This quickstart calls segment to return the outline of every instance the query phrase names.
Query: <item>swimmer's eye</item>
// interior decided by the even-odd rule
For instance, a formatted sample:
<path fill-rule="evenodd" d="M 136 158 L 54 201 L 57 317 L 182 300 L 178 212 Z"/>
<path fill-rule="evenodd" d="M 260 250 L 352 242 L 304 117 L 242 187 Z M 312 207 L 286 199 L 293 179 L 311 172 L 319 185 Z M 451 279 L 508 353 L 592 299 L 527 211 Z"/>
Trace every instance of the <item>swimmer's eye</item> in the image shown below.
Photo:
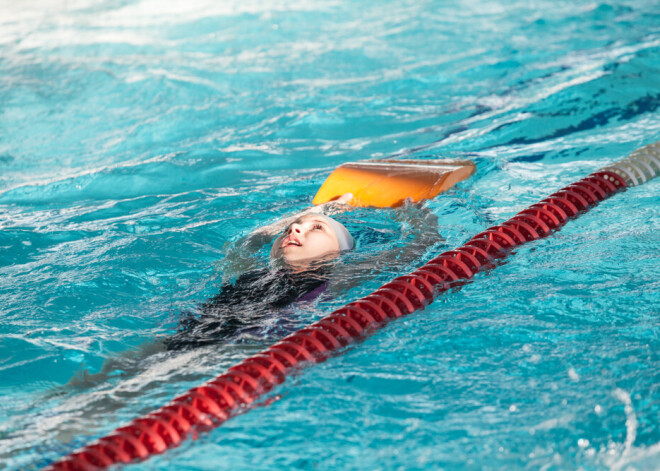
<path fill-rule="evenodd" d="M 313 229 L 323 230 L 324 229 L 322 225 L 318 223 L 316 223 L 315 225 L 314 223 Z"/>

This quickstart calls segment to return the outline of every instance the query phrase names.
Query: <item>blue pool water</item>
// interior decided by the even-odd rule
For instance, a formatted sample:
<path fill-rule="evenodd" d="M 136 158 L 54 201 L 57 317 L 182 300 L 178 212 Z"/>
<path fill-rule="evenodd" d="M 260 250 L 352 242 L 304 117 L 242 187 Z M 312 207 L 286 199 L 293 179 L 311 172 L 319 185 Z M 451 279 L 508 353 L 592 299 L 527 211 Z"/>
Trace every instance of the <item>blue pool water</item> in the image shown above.
<path fill-rule="evenodd" d="M 340 295 L 296 308 L 301 323 L 310 322 L 495 224 L 562 187 L 660 137 L 660 7 L 657 0 L 616 1 L 405 1 L 101 0 L 0 3 L 0 469 L 36 469 L 225 370 L 229 366 L 269 344 L 260 340 L 172 354 L 153 350 L 153 340 L 175 331 L 180 314 L 216 293 L 224 277 L 223 256 L 245 233 L 306 207 L 329 171 L 342 162 L 368 158 L 470 158 L 479 166 L 474 177 L 426 205 L 439 219 L 441 237 L 413 260 L 381 260 L 377 254 L 415 240 L 402 216 L 392 211 L 355 211 L 341 219 L 359 235 L 374 227 L 353 256 L 373 260 L 373 269 Z M 500 266 L 321 365 L 309 368 L 277 389 L 277 401 L 230 420 L 221 427 L 132 469 L 401 469 L 660 470 L 660 180 L 615 195 L 552 236 L 523 247 Z"/>

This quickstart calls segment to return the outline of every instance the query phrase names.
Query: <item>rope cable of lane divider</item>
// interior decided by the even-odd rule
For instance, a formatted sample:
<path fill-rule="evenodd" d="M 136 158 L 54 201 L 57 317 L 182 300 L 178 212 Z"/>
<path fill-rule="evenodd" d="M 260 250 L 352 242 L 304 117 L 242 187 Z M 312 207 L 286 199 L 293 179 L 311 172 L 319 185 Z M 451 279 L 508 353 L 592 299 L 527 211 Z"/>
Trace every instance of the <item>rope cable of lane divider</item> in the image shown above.
<path fill-rule="evenodd" d="M 471 279 L 477 272 L 494 265 L 494 260 L 505 257 L 516 246 L 539 239 L 562 227 L 566 222 L 622 189 L 643 183 L 660 174 L 660 141 L 637 150 L 624 159 L 570 185 L 524 210 L 502 224 L 489 228 L 475 236 L 461 247 L 441 254 L 410 274 L 398 277 L 367 296 L 350 303 L 318 321 L 290 335 L 263 351 L 242 361 L 214 379 L 179 396 L 163 407 L 137 419 L 47 467 L 49 471 L 83 471 L 103 469 L 113 465 L 140 461 L 178 445 L 185 438 L 218 426 L 230 418 L 244 411 L 259 398 L 281 383 L 296 370 L 308 364 L 321 362 L 350 344 L 362 339 L 388 322 L 421 309 L 442 293 L 461 282 Z"/>

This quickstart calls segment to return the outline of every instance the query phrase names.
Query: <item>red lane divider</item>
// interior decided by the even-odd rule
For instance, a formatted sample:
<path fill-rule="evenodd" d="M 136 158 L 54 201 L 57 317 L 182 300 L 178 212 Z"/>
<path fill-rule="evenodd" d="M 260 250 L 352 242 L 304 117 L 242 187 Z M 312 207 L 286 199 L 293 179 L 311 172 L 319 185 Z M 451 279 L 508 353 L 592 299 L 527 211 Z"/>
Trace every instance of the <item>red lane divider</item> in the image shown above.
<path fill-rule="evenodd" d="M 320 320 L 286 337 L 266 350 L 244 360 L 216 378 L 177 397 L 169 404 L 124 426 L 48 467 L 50 471 L 82 471 L 102 469 L 116 464 L 140 461 L 178 445 L 185 437 L 216 427 L 243 411 L 259 397 L 268 392 L 302 366 L 323 361 L 346 346 L 365 337 L 388 322 L 421 309 L 442 293 L 486 267 L 491 267 L 495 259 L 504 257 L 514 247 L 543 237 L 564 225 L 568 220 L 627 186 L 626 181 L 615 172 L 598 171 L 522 211 L 506 222 L 483 231 L 459 248 L 443 253 L 412 273 L 396 278 L 368 296 L 348 304 Z"/>

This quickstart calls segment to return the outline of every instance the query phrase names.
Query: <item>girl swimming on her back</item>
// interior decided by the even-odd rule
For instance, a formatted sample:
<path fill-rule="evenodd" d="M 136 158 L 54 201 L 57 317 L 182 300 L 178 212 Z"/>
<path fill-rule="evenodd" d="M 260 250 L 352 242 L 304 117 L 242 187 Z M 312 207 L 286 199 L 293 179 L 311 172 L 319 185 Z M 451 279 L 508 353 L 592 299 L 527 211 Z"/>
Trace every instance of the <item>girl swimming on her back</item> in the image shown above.
<path fill-rule="evenodd" d="M 347 193 L 334 201 L 308 209 L 302 213 L 256 230 L 230 250 L 224 265 L 229 272 L 244 272 L 232 282 L 224 283 L 219 293 L 200 305 L 196 312 L 187 312 L 180 319 L 178 332 L 162 340 L 168 350 L 186 349 L 226 341 L 262 340 L 268 336 L 282 337 L 300 327 L 298 322 L 287 307 L 295 303 L 315 300 L 325 292 L 338 292 L 360 282 L 365 272 L 372 273 L 377 262 L 371 257 L 362 264 L 356 263 L 339 275 L 331 276 L 336 268 L 339 255 L 354 248 L 356 241 L 343 224 L 324 213 L 335 214 L 353 207 L 345 204 L 352 199 L 352 194 Z M 395 249 L 385 256 L 380 252 L 379 257 L 389 264 L 395 261 L 402 265 L 442 239 L 437 232 L 437 218 L 419 205 L 410 205 L 397 211 L 415 235 L 403 249 Z M 255 255 L 278 234 L 271 246 L 269 266 L 255 269 Z"/>
<path fill-rule="evenodd" d="M 263 330 L 267 329 L 274 333 L 285 333 L 293 328 L 291 320 L 284 316 L 272 316 L 273 312 L 300 300 L 313 300 L 327 288 L 333 260 L 342 252 L 354 248 L 354 239 L 343 224 L 326 215 L 321 211 L 341 210 L 344 203 L 352 198 L 352 194 L 347 194 L 330 204 L 321 205 L 279 222 L 259 229 L 248 236 L 248 240 L 239 245 L 239 252 L 244 258 L 248 257 L 284 228 L 283 233 L 273 241 L 270 253 L 271 268 L 251 269 L 238 277 L 234 283 L 225 283 L 218 294 L 201 305 L 198 312 L 186 313 L 181 320 L 178 332 L 163 340 L 167 350 L 174 350 L 214 343 L 231 338 L 236 339 L 252 336 L 263 336 Z M 238 253 L 234 251 L 234 259 Z"/>

